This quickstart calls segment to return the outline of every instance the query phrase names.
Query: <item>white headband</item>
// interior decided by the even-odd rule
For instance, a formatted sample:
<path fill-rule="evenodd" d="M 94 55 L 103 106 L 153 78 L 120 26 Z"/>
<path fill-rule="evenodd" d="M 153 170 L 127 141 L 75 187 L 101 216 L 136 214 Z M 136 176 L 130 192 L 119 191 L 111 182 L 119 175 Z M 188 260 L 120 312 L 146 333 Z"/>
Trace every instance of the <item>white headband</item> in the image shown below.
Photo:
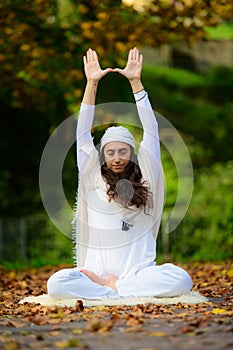
<path fill-rule="evenodd" d="M 135 141 L 133 136 L 129 131 L 128 129 L 121 126 L 116 127 L 114 126 L 109 128 L 105 131 L 105 132 L 102 138 L 101 139 L 101 143 L 100 150 L 101 152 L 103 148 L 107 143 L 114 142 L 123 142 L 128 144 L 134 148 L 135 150 Z"/>

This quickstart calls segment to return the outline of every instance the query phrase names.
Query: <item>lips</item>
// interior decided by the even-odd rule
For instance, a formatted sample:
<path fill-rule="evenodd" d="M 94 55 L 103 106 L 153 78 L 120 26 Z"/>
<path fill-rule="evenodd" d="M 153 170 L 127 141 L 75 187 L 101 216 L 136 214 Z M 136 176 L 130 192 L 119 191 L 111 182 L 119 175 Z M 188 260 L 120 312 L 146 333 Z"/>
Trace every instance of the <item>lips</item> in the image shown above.
<path fill-rule="evenodd" d="M 124 166 L 122 165 L 114 165 L 116 166 L 112 166 L 112 169 L 115 171 L 119 170 L 117 171 L 122 170 L 124 169 Z"/>

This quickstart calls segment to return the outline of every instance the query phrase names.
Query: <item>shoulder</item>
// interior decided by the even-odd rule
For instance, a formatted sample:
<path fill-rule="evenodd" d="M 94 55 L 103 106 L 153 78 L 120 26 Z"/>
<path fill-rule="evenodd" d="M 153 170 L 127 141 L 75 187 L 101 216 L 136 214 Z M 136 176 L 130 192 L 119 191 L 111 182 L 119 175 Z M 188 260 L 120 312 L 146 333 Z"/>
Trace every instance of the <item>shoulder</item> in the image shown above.
<path fill-rule="evenodd" d="M 81 175 L 86 175 L 90 176 L 91 174 L 95 173 L 100 170 L 99 154 L 92 141 L 90 141 L 81 146 L 79 150 L 84 152 L 86 155 L 85 160 L 82 165 L 80 171 Z"/>

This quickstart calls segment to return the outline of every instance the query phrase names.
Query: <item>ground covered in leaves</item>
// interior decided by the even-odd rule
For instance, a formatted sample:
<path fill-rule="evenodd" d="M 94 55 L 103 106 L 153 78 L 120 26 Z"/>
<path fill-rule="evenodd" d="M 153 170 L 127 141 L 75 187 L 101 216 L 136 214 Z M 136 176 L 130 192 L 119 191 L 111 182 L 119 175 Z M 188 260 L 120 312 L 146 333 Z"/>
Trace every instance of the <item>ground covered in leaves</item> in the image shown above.
<path fill-rule="evenodd" d="M 77 301 L 75 307 L 49 307 L 33 304 L 17 304 L 24 297 L 30 295 L 39 295 L 46 292 L 46 282 L 49 276 L 59 268 L 47 267 L 20 271 L 0 269 L 1 277 L 0 322 L 0 349 L 8 350 L 27 349 L 70 349 L 74 348 L 85 349 L 115 349 L 174 350 L 178 349 L 201 350 L 229 350 L 233 348 L 233 319 L 232 296 L 233 284 L 232 280 L 233 274 L 233 265 L 230 261 L 220 263 L 199 263 L 182 265 L 191 274 L 194 284 L 194 290 L 209 298 L 208 302 L 195 305 L 184 304 L 180 303 L 176 305 L 158 305 L 148 304 L 132 306 L 124 306 L 83 308 L 82 302 Z"/>

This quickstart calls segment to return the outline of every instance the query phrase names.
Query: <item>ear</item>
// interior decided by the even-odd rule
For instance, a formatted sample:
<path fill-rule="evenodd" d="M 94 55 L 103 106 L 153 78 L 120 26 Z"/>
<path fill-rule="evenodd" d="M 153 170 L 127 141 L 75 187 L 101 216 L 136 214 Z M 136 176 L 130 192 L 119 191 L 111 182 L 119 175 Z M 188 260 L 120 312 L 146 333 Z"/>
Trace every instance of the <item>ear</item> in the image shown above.
<path fill-rule="evenodd" d="M 100 163 L 101 166 L 105 164 L 105 163 L 104 148 L 104 146 L 100 153 L 99 157 Z"/>

